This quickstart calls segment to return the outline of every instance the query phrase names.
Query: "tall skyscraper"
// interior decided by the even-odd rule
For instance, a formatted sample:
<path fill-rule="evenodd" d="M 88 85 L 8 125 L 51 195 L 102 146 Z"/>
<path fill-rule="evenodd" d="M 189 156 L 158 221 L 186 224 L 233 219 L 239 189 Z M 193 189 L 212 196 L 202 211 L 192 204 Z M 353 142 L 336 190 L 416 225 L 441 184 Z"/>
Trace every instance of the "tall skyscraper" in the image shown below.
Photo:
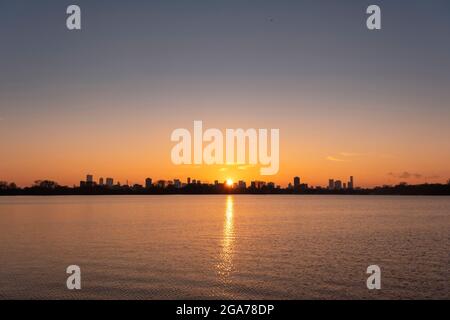
<path fill-rule="evenodd" d="M 335 188 L 335 184 L 334 179 L 329 179 L 329 183 L 328 188 L 330 190 L 334 190 Z"/>
<path fill-rule="evenodd" d="M 87 174 L 86 178 L 86 182 L 89 183 L 93 183 L 93 175 L 89 174 Z"/>
<path fill-rule="evenodd" d="M 99 185 L 102 186 L 104 185 L 104 180 L 102 176 L 99 180 Z"/>
<path fill-rule="evenodd" d="M 147 188 L 147 189 L 152 187 L 152 179 L 150 178 L 146 178 L 145 183 L 145 188 Z"/>
<path fill-rule="evenodd" d="M 300 179 L 297 175 L 297 177 L 294 177 L 294 188 L 298 188 L 300 185 Z"/>
<path fill-rule="evenodd" d="M 354 187 L 354 181 L 353 176 L 350 176 L 350 179 L 348 183 L 348 189 L 353 189 Z"/>
<path fill-rule="evenodd" d="M 114 182 L 113 178 L 106 178 L 106 186 L 109 187 L 113 187 Z"/>
<path fill-rule="evenodd" d="M 334 188 L 337 190 L 341 190 L 342 188 L 342 181 L 340 180 L 336 180 L 334 183 Z"/>
<path fill-rule="evenodd" d="M 191 183 L 191 179 L 189 176 L 187 179 L 187 184 L 190 184 Z"/>

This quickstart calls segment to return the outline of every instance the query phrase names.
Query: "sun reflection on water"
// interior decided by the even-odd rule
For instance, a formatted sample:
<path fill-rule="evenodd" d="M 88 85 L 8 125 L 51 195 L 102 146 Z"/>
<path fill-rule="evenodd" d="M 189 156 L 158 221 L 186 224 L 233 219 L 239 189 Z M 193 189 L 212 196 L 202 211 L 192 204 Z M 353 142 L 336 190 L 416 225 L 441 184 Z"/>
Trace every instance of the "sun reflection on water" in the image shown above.
<path fill-rule="evenodd" d="M 220 261 L 218 265 L 218 274 L 225 278 L 222 280 L 226 281 L 226 277 L 229 275 L 233 268 L 233 256 L 234 236 L 233 197 L 229 195 L 226 200 L 226 205 L 224 225 L 223 230 L 222 243 L 222 248 L 220 256 Z"/>

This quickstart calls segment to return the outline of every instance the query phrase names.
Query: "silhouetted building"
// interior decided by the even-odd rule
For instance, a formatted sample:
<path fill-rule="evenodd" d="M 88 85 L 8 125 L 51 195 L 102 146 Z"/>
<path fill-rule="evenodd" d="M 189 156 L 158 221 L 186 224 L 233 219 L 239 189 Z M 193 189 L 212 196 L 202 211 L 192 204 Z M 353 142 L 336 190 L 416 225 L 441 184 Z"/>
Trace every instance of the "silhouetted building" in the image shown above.
<path fill-rule="evenodd" d="M 191 179 L 189 176 L 187 179 L 187 184 L 190 184 L 191 183 Z"/>
<path fill-rule="evenodd" d="M 300 184 L 299 188 L 301 191 L 305 191 L 308 190 L 308 184 Z"/>
<path fill-rule="evenodd" d="M 145 183 L 145 187 L 148 189 L 152 187 L 152 179 L 150 178 L 146 178 Z"/>
<path fill-rule="evenodd" d="M 182 185 L 180 180 L 178 179 L 174 179 L 174 184 L 175 188 L 181 188 Z"/>
<path fill-rule="evenodd" d="M 342 182 L 340 180 L 336 180 L 334 183 L 334 189 L 339 190 L 343 189 L 342 188 Z"/>
<path fill-rule="evenodd" d="M 329 179 L 328 189 L 330 190 L 334 190 L 335 188 L 335 184 L 334 179 Z"/>
<path fill-rule="evenodd" d="M 165 188 L 166 186 L 166 181 L 164 180 L 158 180 L 157 185 L 159 188 Z"/>
<path fill-rule="evenodd" d="M 348 183 L 348 189 L 354 189 L 354 181 L 353 176 L 350 176 L 350 181 Z"/>
<path fill-rule="evenodd" d="M 246 188 L 246 182 L 241 180 L 239 181 L 238 182 L 238 188 L 243 189 L 245 190 Z"/>
<path fill-rule="evenodd" d="M 298 188 L 300 185 L 300 178 L 298 177 L 294 177 L 294 188 Z"/>
<path fill-rule="evenodd" d="M 92 184 L 93 182 L 93 175 L 89 174 L 86 176 L 86 181 L 89 185 L 89 183 Z"/>
<path fill-rule="evenodd" d="M 112 178 L 106 178 L 106 186 L 111 188 L 112 186 L 113 188 L 114 183 L 114 179 Z"/>
<path fill-rule="evenodd" d="M 99 180 L 99 185 L 102 186 L 104 185 L 104 179 L 101 177 Z"/>

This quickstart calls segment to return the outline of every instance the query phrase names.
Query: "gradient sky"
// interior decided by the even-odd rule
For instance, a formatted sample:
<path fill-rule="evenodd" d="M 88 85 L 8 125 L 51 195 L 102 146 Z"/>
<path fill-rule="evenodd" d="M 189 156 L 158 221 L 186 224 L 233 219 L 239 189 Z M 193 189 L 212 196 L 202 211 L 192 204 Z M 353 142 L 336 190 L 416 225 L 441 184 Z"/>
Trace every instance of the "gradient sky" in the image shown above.
<path fill-rule="evenodd" d="M 347 180 L 349 175 L 355 175 L 356 185 L 369 186 L 395 183 L 445 182 L 450 176 L 450 4 L 449 0 L 419 1 L 406 0 L 374 1 L 288 1 L 284 0 L 132 1 L 38 1 L 4 0 L 0 5 L 0 179 L 28 186 L 34 180 L 47 178 L 69 185 L 77 183 L 89 172 L 97 178 L 111 176 L 122 182 L 141 183 L 148 175 L 155 180 L 192 177 L 207 181 L 233 179 L 261 179 L 286 185 L 295 174 L 311 185 L 326 185 L 328 178 Z M 177 128 L 192 128 L 193 120 L 202 120 L 206 128 L 280 128 L 280 173 L 272 177 L 260 177 L 258 168 L 215 166 L 174 166 L 170 159 L 170 133 Z M 382 31 L 368 31 L 365 25 L 365 10 L 369 4 L 379 4 L 382 10 Z M 77 3 L 82 9 L 82 31 L 68 31 L 65 26 L 66 6 Z"/>

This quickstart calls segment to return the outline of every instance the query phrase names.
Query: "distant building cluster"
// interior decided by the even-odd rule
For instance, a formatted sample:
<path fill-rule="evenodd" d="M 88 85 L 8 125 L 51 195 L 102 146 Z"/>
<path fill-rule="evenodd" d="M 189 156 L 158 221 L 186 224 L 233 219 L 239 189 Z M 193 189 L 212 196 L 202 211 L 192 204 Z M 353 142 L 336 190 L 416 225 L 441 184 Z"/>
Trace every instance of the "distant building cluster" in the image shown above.
<path fill-rule="evenodd" d="M 355 187 L 353 175 L 344 184 L 341 180 L 329 179 L 328 186 L 324 187 L 319 186 L 311 187 L 301 181 L 300 177 L 294 177 L 291 183 L 286 188 L 282 188 L 272 182 L 258 181 L 251 181 L 249 186 L 243 179 L 235 183 L 230 180 L 221 182 L 217 180 L 211 183 L 189 178 L 184 182 L 179 179 L 154 181 L 150 178 L 146 178 L 143 185 L 139 184 L 129 185 L 128 181 L 122 185 L 118 182 L 114 184 L 114 179 L 100 177 L 97 182 L 92 174 L 87 174 L 85 180 L 80 181 L 80 186 L 71 187 L 60 185 L 56 182 L 51 180 L 36 180 L 31 187 L 20 188 L 14 182 L 0 181 L 0 196 L 17 195 L 140 195 L 187 194 L 292 194 L 315 195 L 326 195 L 330 194 L 345 195 L 450 195 L 450 179 L 446 184 L 438 183 L 431 184 L 427 183 L 415 185 L 410 185 L 403 183 L 393 186 L 386 186 L 370 188 Z"/>
<path fill-rule="evenodd" d="M 120 182 L 114 183 L 114 179 L 109 177 L 105 179 L 101 176 L 97 183 L 94 179 L 93 175 L 87 173 L 85 181 L 80 181 L 80 188 L 98 187 L 111 188 L 111 189 L 118 188 L 147 189 L 157 188 L 162 189 L 170 188 L 173 189 L 181 189 L 192 186 L 203 186 L 227 189 L 240 190 L 260 190 L 264 189 L 269 190 L 282 190 L 281 186 L 277 185 L 273 182 L 257 181 L 259 180 L 251 181 L 249 187 L 245 181 L 241 180 L 234 182 L 225 181 L 221 182 L 215 180 L 213 184 L 196 179 L 187 178 L 186 182 L 181 181 L 180 179 L 166 180 L 158 180 L 154 182 L 152 178 L 146 178 L 143 185 L 137 184 L 129 185 L 128 181 L 122 186 Z M 340 180 L 329 179 L 328 187 L 324 189 L 336 191 L 337 190 L 351 190 L 355 189 L 353 176 L 350 176 L 349 181 L 344 183 Z M 302 183 L 300 177 L 297 176 L 293 178 L 292 183 L 289 183 L 286 189 L 294 192 L 298 192 L 317 189 L 318 190 L 323 190 L 323 187 L 309 187 L 307 183 Z"/>
<path fill-rule="evenodd" d="M 354 184 L 354 180 L 353 176 L 350 176 L 349 181 L 344 183 L 340 180 L 329 179 L 328 188 L 330 190 L 352 190 L 355 188 Z"/>

